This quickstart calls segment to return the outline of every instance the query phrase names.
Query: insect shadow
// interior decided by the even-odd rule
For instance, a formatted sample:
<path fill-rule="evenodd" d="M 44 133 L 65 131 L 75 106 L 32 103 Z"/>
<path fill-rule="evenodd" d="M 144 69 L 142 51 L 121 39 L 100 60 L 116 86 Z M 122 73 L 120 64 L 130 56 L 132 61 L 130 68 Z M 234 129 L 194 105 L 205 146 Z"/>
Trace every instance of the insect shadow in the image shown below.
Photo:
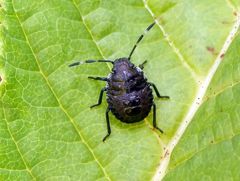
<path fill-rule="evenodd" d="M 128 57 L 120 58 L 113 61 L 111 60 L 90 60 L 80 61 L 70 64 L 69 67 L 77 66 L 86 63 L 105 62 L 109 62 L 113 64 L 112 72 L 106 77 L 94 77 L 90 76 L 87 78 L 100 81 L 106 81 L 107 83 L 105 87 L 101 89 L 98 101 L 98 103 L 91 106 L 91 108 L 98 106 L 102 103 L 103 92 L 106 92 L 108 106 L 105 113 L 107 125 L 107 135 L 103 139 L 104 142 L 108 136 L 109 138 L 111 131 L 109 116 L 109 110 L 114 114 L 116 118 L 123 122 L 128 123 L 133 123 L 141 121 L 148 116 L 149 112 L 151 111 L 151 107 L 153 107 L 153 127 L 157 129 L 162 133 L 164 132 L 157 126 L 156 121 L 156 104 L 154 103 L 152 91 L 151 87 L 153 88 L 158 98 L 164 98 L 169 99 L 169 96 L 161 96 L 157 88 L 154 83 L 148 82 L 143 72 L 145 61 L 137 67 L 130 61 L 131 57 L 140 41 L 142 40 L 144 36 L 155 24 L 155 22 L 148 26 L 144 33 L 140 35 L 140 36 L 131 51 Z"/>

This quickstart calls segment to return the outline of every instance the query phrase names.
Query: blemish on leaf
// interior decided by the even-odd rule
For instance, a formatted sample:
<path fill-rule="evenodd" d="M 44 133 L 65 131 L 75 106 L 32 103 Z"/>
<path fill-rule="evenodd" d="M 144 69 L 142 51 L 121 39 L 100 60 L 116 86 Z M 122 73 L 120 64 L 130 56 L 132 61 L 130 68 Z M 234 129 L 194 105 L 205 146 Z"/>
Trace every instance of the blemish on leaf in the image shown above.
<path fill-rule="evenodd" d="M 165 159 L 169 154 L 169 151 L 167 149 L 164 156 Z"/>
<path fill-rule="evenodd" d="M 225 55 L 224 53 L 220 55 L 221 60 Z"/>
<path fill-rule="evenodd" d="M 237 12 L 233 12 L 233 15 L 236 16 L 237 16 Z"/>
<path fill-rule="evenodd" d="M 222 24 L 231 24 L 231 22 L 226 21 L 222 21 Z"/>
<path fill-rule="evenodd" d="M 5 81 L 4 75 L 2 74 L 0 74 L 0 85 L 2 85 Z M 1 71 L 1 73 L 2 73 L 2 72 Z"/>
<path fill-rule="evenodd" d="M 213 52 L 214 52 L 215 49 L 212 47 L 206 47 L 208 51 Z"/>
<path fill-rule="evenodd" d="M 206 46 L 208 47 L 206 47 L 207 51 L 208 51 L 214 55 L 218 54 L 215 52 L 215 48 L 213 47 Z"/>

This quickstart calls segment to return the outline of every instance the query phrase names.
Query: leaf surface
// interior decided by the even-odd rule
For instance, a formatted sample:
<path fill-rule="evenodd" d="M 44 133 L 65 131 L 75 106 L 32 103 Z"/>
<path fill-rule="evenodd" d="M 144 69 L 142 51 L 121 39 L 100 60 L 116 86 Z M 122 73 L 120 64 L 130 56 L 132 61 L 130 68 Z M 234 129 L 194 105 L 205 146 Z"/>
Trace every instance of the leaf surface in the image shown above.
<path fill-rule="evenodd" d="M 238 11 L 240 4 L 236 1 L 178 1 L 172 0 L 159 1 L 155 0 L 143 1 L 136 0 L 124 1 L 70 0 L 32 1 L 4 0 L 2 4 L 1 19 L 2 24 L 1 31 L 2 40 L 0 73 L 1 77 L 0 90 L 0 180 L 141 180 L 162 179 L 166 170 L 166 180 L 174 180 L 178 178 L 193 180 L 214 179 L 222 175 L 223 179 L 232 178 L 239 178 L 239 155 L 240 151 L 239 138 L 240 120 L 238 103 L 240 98 L 239 89 L 239 33 L 233 29 L 238 29 Z M 115 59 L 128 56 L 135 42 L 147 26 L 157 18 L 158 23 L 144 38 L 131 59 L 136 66 L 148 59 L 144 72 L 150 82 L 154 82 L 162 95 L 170 95 L 170 100 L 155 99 L 157 107 L 157 124 L 165 131 L 163 135 L 152 129 L 152 113 L 144 121 L 133 124 L 125 124 L 110 115 L 112 133 L 104 144 L 101 139 L 107 134 L 105 117 L 106 101 L 100 106 L 92 109 L 88 107 L 96 103 L 101 89 L 105 86 L 104 82 L 88 80 L 87 76 L 107 76 L 111 69 L 111 65 L 105 63 L 87 64 L 72 68 L 67 67 L 72 61 L 91 59 Z M 199 100 L 199 106 L 194 108 L 195 101 L 203 84 L 206 88 Z M 222 49 L 231 33 L 234 32 L 225 50 Z M 214 66 L 219 59 L 222 60 L 211 75 Z M 175 143 L 173 154 L 170 148 L 172 142 Z M 192 109 L 192 117 L 185 119 Z M 233 171 L 222 172 L 230 167 Z M 181 140 L 174 142 L 177 135 Z M 179 136 L 179 128 L 184 128 Z"/>

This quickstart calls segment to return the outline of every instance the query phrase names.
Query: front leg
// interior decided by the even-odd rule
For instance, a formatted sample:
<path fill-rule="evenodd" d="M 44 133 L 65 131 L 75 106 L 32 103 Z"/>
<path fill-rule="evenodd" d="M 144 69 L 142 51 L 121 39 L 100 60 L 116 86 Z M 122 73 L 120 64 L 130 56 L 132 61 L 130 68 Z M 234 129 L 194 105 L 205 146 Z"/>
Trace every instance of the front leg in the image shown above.
<path fill-rule="evenodd" d="M 104 77 L 95 77 L 89 76 L 88 78 L 90 79 L 104 81 L 108 81 L 108 78 Z"/>
<path fill-rule="evenodd" d="M 168 99 L 171 97 L 167 96 L 161 96 L 156 86 L 154 85 L 156 84 L 150 83 L 148 84 L 153 87 L 154 91 L 155 91 L 158 98 L 164 98 Z"/>
<path fill-rule="evenodd" d="M 108 90 L 105 88 L 107 87 L 105 87 L 101 89 L 100 95 L 98 101 L 98 103 L 91 106 L 90 108 L 92 108 L 101 104 L 104 91 Z"/>
<path fill-rule="evenodd" d="M 139 65 L 139 69 L 140 67 L 143 71 L 144 68 L 144 66 L 147 62 L 147 61 L 146 59 L 142 64 Z"/>

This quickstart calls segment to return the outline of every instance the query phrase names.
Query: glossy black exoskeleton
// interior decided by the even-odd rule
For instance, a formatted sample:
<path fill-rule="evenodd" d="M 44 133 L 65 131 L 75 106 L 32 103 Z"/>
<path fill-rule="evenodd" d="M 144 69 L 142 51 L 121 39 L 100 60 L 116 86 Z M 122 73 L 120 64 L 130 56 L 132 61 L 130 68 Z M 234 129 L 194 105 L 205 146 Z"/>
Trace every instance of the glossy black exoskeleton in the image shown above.
<path fill-rule="evenodd" d="M 148 82 L 143 72 L 144 65 L 146 61 L 137 67 L 132 63 L 130 62 L 131 56 L 138 44 L 144 36 L 144 34 L 142 34 L 137 41 L 132 50 L 128 58 L 119 58 L 114 61 L 108 60 L 87 60 L 83 62 L 76 62 L 70 65 L 70 67 L 78 65 L 85 63 L 104 62 L 109 62 L 113 64 L 112 72 L 110 73 L 108 77 L 87 77 L 95 80 L 106 81 L 107 83 L 106 87 L 102 88 L 100 94 L 97 104 L 91 106 L 91 108 L 100 105 L 102 101 L 102 96 L 106 90 L 107 96 L 108 107 L 106 111 L 106 117 L 108 134 L 103 138 L 103 142 L 111 134 L 111 130 L 109 118 L 109 110 L 114 114 L 116 118 L 123 122 L 128 123 L 133 123 L 138 122 L 144 119 L 148 115 L 153 105 L 153 127 L 157 129 L 162 133 L 164 132 L 161 129 L 157 127 L 156 120 L 156 106 L 153 100 L 152 87 L 156 93 L 157 97 L 162 98 L 170 98 L 167 96 L 161 96 L 158 91 L 156 87 L 153 83 Z M 145 33 L 151 29 L 155 23 L 154 21 L 145 31 Z"/>

